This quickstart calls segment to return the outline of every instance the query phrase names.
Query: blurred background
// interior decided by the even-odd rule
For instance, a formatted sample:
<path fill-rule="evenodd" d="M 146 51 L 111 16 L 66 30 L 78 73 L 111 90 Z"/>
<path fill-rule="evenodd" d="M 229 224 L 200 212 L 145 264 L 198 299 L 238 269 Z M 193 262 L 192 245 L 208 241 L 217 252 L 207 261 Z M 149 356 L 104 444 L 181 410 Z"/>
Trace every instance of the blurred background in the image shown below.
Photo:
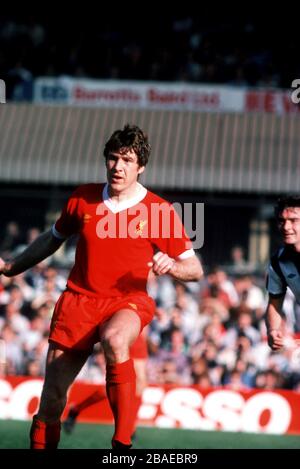
<path fill-rule="evenodd" d="M 166 276 L 155 280 L 148 287 L 157 304 L 156 316 L 148 329 L 148 381 L 154 384 L 198 385 L 202 390 L 221 386 L 235 390 L 270 389 L 300 390 L 300 361 L 290 360 L 290 350 L 275 355 L 268 349 L 263 316 L 266 305 L 265 276 L 268 259 L 280 243 L 272 211 L 278 195 L 298 191 L 300 181 L 299 152 L 300 146 L 299 105 L 292 103 L 292 81 L 300 77 L 300 63 L 297 57 L 297 22 L 286 12 L 259 15 L 254 11 L 234 12 L 203 8 L 200 15 L 193 6 L 182 11 L 172 8 L 161 11 L 141 4 L 133 16 L 133 7 L 103 11 L 103 15 L 79 12 L 60 16 L 48 11 L 42 14 L 8 14 L 0 16 L 0 77 L 6 84 L 6 104 L 0 104 L 0 194 L 1 200 L 0 255 L 6 258 L 19 252 L 41 232 L 54 223 L 66 199 L 79 183 L 105 181 L 103 146 L 112 131 L 128 122 L 135 123 L 145 129 L 152 145 L 152 155 L 142 181 L 146 186 L 172 202 L 204 203 L 204 246 L 196 251 L 205 266 L 205 279 L 197 284 L 177 284 Z M 6 343 L 7 360 L 0 371 L 4 377 L 19 375 L 43 377 L 49 325 L 55 302 L 64 288 L 69 270 L 73 262 L 76 239 L 70 239 L 53 257 L 13 279 L 0 278 L 0 336 Z M 300 309 L 289 291 L 284 304 L 287 333 L 295 339 L 300 335 Z M 102 350 L 96 349 L 78 379 L 96 383 L 104 383 Z"/>

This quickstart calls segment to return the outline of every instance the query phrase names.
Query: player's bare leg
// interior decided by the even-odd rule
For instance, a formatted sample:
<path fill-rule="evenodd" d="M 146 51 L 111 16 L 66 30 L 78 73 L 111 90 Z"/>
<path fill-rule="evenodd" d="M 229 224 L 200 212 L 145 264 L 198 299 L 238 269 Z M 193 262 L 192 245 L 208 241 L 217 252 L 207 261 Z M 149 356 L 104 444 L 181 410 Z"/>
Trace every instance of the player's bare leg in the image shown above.
<path fill-rule="evenodd" d="M 104 324 L 100 329 L 100 337 L 107 363 L 106 382 L 107 396 L 113 412 L 115 421 L 115 431 L 113 436 L 112 443 L 114 448 L 121 448 L 130 447 L 131 443 L 131 434 L 133 426 L 133 419 L 136 417 L 133 414 L 136 390 L 136 379 L 133 361 L 129 356 L 129 347 L 136 339 L 140 333 L 141 323 L 139 316 L 133 310 L 122 309 L 113 315 L 111 319 Z"/>
<path fill-rule="evenodd" d="M 67 395 L 67 391 L 85 362 L 88 356 L 87 352 L 73 352 L 60 350 L 55 345 L 50 344 L 47 357 L 46 374 L 38 413 L 33 417 L 33 421 L 30 432 L 31 444 L 31 449 L 56 449 L 60 438 L 60 418 L 66 405 Z"/>

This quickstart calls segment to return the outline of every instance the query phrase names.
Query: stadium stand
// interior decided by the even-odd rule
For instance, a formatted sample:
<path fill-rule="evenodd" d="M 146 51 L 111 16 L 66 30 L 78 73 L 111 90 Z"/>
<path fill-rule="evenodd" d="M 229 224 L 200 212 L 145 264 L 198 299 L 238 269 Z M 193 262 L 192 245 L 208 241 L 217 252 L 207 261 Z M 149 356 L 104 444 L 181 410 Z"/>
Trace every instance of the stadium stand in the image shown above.
<path fill-rule="evenodd" d="M 8 97 L 17 100 L 21 98 L 18 87 L 19 83 L 28 84 L 35 76 L 52 76 L 67 75 L 71 76 L 112 79 L 174 81 L 212 83 L 225 83 L 237 86 L 270 87 L 289 88 L 293 78 L 299 76 L 299 63 L 293 58 L 297 56 L 297 30 L 296 19 L 289 15 L 285 18 L 284 10 L 277 15 L 272 10 L 272 20 L 261 12 L 255 16 L 251 11 L 247 13 L 225 11 L 213 12 L 201 8 L 201 12 L 196 11 L 194 6 L 184 13 L 171 9 L 164 12 L 149 8 L 146 13 L 147 20 L 136 21 L 130 10 L 117 14 L 106 12 L 102 15 L 96 15 L 72 12 L 72 21 L 65 15 L 52 13 L 20 15 L 2 15 L 0 22 L 1 70 L 2 78 L 6 80 Z M 289 27 L 286 34 L 279 34 L 285 26 L 285 20 L 288 20 Z"/>

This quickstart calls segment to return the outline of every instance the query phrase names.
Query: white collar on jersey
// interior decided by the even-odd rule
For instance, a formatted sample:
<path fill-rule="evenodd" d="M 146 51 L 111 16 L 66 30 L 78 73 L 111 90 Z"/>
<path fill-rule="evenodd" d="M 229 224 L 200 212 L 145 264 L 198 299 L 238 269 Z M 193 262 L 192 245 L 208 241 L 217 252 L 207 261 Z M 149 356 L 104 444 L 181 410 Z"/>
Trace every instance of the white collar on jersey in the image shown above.
<path fill-rule="evenodd" d="M 137 183 L 139 188 L 138 192 L 135 196 L 120 202 L 115 202 L 109 197 L 108 190 L 108 184 L 106 183 L 103 189 L 103 191 L 102 195 L 104 204 L 114 213 L 117 213 L 123 210 L 125 210 L 132 207 L 137 204 L 143 200 L 147 193 L 147 189 L 142 185 L 139 183 Z"/>

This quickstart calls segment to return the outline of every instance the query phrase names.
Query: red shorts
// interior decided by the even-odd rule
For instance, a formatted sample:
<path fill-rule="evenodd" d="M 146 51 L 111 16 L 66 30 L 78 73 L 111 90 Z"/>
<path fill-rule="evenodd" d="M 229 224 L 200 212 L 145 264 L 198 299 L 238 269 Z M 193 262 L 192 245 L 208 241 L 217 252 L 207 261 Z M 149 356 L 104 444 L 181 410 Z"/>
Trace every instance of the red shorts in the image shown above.
<path fill-rule="evenodd" d="M 130 358 L 135 359 L 146 359 L 148 356 L 148 352 L 147 343 L 145 337 L 141 334 L 140 334 L 134 343 L 131 345 L 130 350 Z"/>
<path fill-rule="evenodd" d="M 141 321 L 141 330 L 152 320 L 155 310 L 155 303 L 153 299 L 146 295 L 140 294 L 131 294 L 122 297 L 108 298 L 100 298 L 87 296 L 70 290 L 65 290 L 57 301 L 51 323 L 49 341 L 65 348 L 80 351 L 92 351 L 93 345 L 99 341 L 99 326 L 111 318 L 113 314 L 122 309 L 131 309 L 138 315 Z"/>

